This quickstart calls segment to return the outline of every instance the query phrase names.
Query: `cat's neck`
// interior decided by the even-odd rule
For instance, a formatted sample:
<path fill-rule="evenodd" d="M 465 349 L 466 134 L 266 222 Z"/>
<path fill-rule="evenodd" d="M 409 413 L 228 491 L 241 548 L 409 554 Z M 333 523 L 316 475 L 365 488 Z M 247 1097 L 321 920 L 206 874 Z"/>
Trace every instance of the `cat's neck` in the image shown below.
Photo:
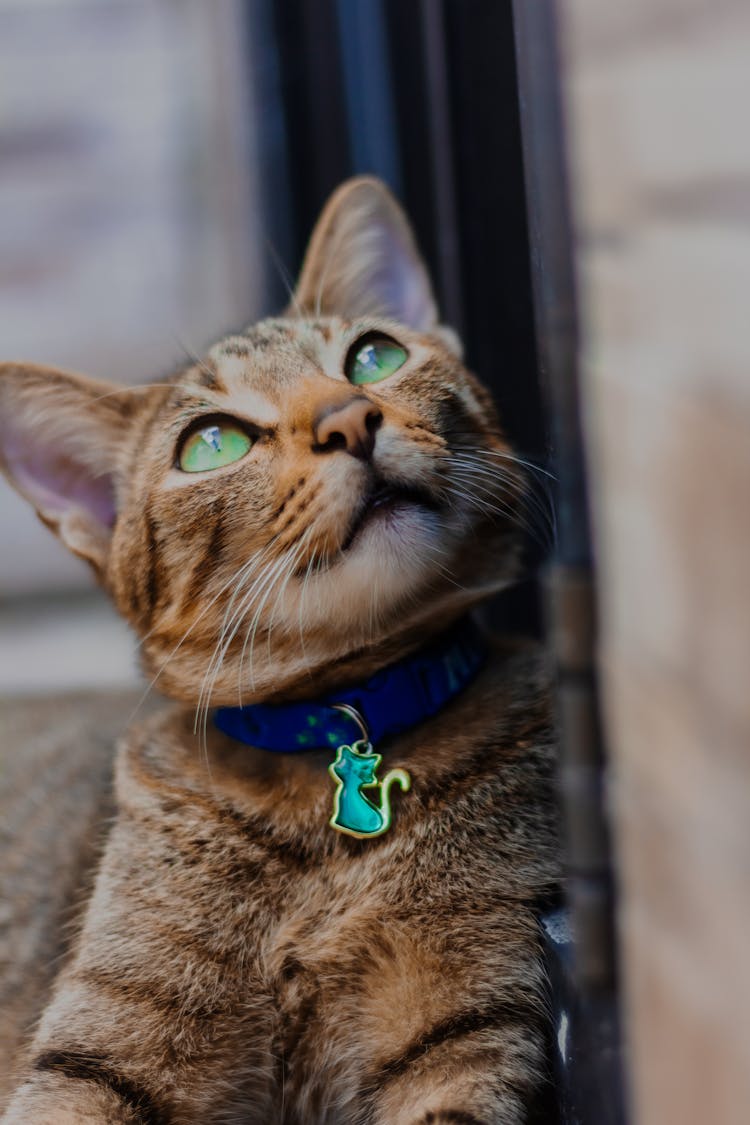
<path fill-rule="evenodd" d="M 352 743 L 358 739 L 379 742 L 425 721 L 439 712 L 474 679 L 486 659 L 487 645 L 482 632 L 467 618 L 419 649 L 416 653 L 379 670 L 371 677 L 333 690 L 326 695 L 280 704 L 258 704 L 217 709 L 213 721 L 223 732 L 249 745 L 277 752 L 292 753 Z"/>
<path fill-rule="evenodd" d="M 195 724 L 195 707 L 177 705 L 162 709 L 151 719 L 132 727 L 125 741 L 118 772 L 121 800 L 129 800 L 128 777 L 153 776 L 156 788 L 167 786 L 170 796 L 203 802 L 209 792 L 212 800 L 253 818 L 260 816 L 281 831 L 307 841 L 305 847 L 330 849 L 340 837 L 327 826 L 331 811 L 331 748 L 296 754 L 267 752 L 229 737 L 209 722 L 205 729 Z M 404 768 L 412 778 L 412 788 L 426 799 L 429 794 L 442 794 L 449 782 L 496 771 L 498 754 L 524 757 L 536 730 L 549 730 L 548 679 L 545 660 L 528 642 L 492 640 L 488 659 L 474 680 L 450 704 L 431 719 L 375 746 L 376 752 L 383 755 L 383 769 Z M 406 799 L 400 802 L 400 818 L 409 817 L 417 806 Z"/>
<path fill-rule="evenodd" d="M 320 647 L 307 641 L 304 649 L 288 657 L 282 668 L 270 658 L 267 671 L 261 664 L 255 682 L 255 689 L 243 694 L 243 703 L 287 703 L 327 696 L 339 689 L 345 689 L 368 680 L 378 672 L 407 658 L 420 649 L 426 649 L 464 616 L 468 607 L 454 601 L 450 607 L 434 606 L 409 622 L 405 628 L 391 631 L 385 636 L 352 644 L 352 640 L 343 629 L 337 641 L 328 640 Z"/>

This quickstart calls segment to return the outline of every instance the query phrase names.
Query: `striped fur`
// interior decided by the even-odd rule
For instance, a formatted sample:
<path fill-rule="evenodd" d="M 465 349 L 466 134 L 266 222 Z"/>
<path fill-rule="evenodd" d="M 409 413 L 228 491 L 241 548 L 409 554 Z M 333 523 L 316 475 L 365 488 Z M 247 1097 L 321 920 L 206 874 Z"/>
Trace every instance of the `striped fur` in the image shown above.
<path fill-rule="evenodd" d="M 524 482 L 484 389 L 462 366 L 450 337 L 435 323 L 433 303 L 404 221 L 383 187 L 357 180 L 334 197 L 313 240 L 293 309 L 216 345 L 204 360 L 164 383 L 126 392 L 44 369 L 7 365 L 0 374 L 0 406 L 15 428 L 0 427 L 6 472 L 65 543 L 88 559 L 139 637 L 146 671 L 176 703 L 132 727 L 117 753 L 115 793 L 118 811 L 78 935 L 21 1065 L 5 1122 L 264 1123 L 291 1125 L 508 1125 L 526 1120 L 544 1078 L 545 988 L 535 911 L 557 882 L 553 749 L 547 673 L 538 653 L 499 642 L 478 681 L 434 719 L 381 747 L 385 766 L 408 769 L 413 790 L 398 800 L 392 831 L 373 842 L 340 837 L 328 828 L 331 793 L 327 754 L 272 755 L 228 741 L 206 721 L 212 705 L 306 696 L 358 679 L 406 653 L 515 576 Z M 253 424 L 259 440 L 243 460 L 207 474 L 183 474 L 174 466 L 178 437 L 196 417 L 220 412 Z M 350 401 L 355 389 L 381 413 L 371 462 L 314 447 L 315 418 Z M 405 367 L 384 382 L 351 389 L 342 371 L 352 343 L 375 330 L 395 338 L 409 351 Z M 378 289 L 373 230 L 390 221 L 404 270 L 415 270 L 401 320 Z M 368 520 L 349 546 L 371 472 L 430 497 L 430 503 Z M 56 446 L 26 458 L 23 435 L 54 409 Z M 44 458 L 74 488 L 54 501 L 33 475 Z M 76 413 L 86 412 L 87 427 L 72 427 Z"/>

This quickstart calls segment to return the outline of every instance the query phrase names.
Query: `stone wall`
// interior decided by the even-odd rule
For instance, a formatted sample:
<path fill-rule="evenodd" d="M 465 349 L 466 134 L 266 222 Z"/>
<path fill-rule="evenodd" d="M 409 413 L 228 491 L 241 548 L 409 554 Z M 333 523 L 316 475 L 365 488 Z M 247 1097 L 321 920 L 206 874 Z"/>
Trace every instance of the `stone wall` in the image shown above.
<path fill-rule="evenodd" d="M 596 0 L 559 0 L 582 322 L 584 395 L 600 584 L 604 694 L 613 771 L 611 794 L 616 826 L 628 1031 L 632 1060 L 634 1121 L 642 1125 L 744 1125 L 750 1118 L 750 130 L 750 8 L 740 0 L 632 0 L 616 6 Z"/>

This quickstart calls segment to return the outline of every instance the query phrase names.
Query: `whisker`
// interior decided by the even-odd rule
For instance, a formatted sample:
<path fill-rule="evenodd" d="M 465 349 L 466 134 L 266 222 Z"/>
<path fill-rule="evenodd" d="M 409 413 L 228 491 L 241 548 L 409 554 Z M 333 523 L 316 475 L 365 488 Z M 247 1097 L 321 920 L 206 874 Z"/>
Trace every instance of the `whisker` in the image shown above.
<path fill-rule="evenodd" d="M 237 576 L 236 584 L 225 610 L 224 615 L 219 631 L 219 635 L 204 676 L 204 685 L 211 672 L 214 661 L 217 657 L 222 647 L 224 638 L 227 631 L 236 618 L 237 611 L 233 612 L 236 601 L 242 592 L 246 581 L 252 578 L 250 568 L 246 567 L 243 574 Z M 259 551 L 250 559 L 256 569 L 260 565 L 264 555 L 267 555 L 274 542 L 273 538 Z M 202 688 L 198 703 L 200 709 L 202 699 Z"/>
<path fill-rule="evenodd" d="M 194 730 L 202 726 L 204 741 L 206 736 L 208 710 L 210 706 L 210 698 L 224 658 L 241 624 L 245 612 L 251 602 L 253 594 L 260 584 L 264 582 L 268 573 L 277 564 L 273 559 L 263 566 L 260 575 L 255 576 L 249 590 L 244 593 L 242 603 L 234 613 L 227 611 L 211 659 L 204 675 L 196 711 Z M 274 537 L 261 552 L 261 556 L 269 551 L 277 537 Z M 235 590 L 232 601 L 235 602 L 239 590 Z"/>
<path fill-rule="evenodd" d="M 515 523 L 519 514 L 498 496 L 475 482 L 473 478 L 466 477 L 455 471 L 451 476 L 447 491 L 456 491 L 450 486 L 457 481 L 461 484 L 470 485 L 483 492 L 492 496 L 495 503 L 483 502 L 471 493 L 463 492 L 462 494 L 475 502 L 487 511 L 492 511 L 503 516 L 511 522 Z"/>
<path fill-rule="evenodd" d="M 509 509 L 503 506 L 509 520 L 524 531 L 541 549 L 546 551 L 551 546 L 552 538 L 552 528 L 547 520 L 541 520 L 540 513 L 534 506 L 529 504 L 527 494 L 522 494 L 512 497 L 518 501 L 518 507 Z M 489 490 L 471 477 L 457 474 L 457 478 L 460 482 L 485 496 L 490 496 L 501 504 L 495 489 Z"/>
<path fill-rule="evenodd" d="M 521 480 L 507 476 L 503 469 L 492 464 L 488 465 L 471 454 L 467 455 L 457 454 L 454 459 L 456 463 L 474 473 L 482 474 L 486 478 L 496 482 L 499 477 L 502 482 L 515 488 L 521 497 L 524 504 L 534 508 L 539 516 L 549 527 L 554 535 L 555 527 L 555 513 L 547 482 L 525 477 Z M 535 489 L 542 488 L 545 502 L 543 504 Z"/>
<path fill-rule="evenodd" d="M 296 314 L 301 320 L 303 317 L 303 313 L 298 301 L 292 277 L 278 251 L 270 239 L 267 236 L 264 241 L 280 279 L 285 289 Z"/>
<path fill-rule="evenodd" d="M 529 470 L 552 480 L 557 479 L 554 473 L 541 467 L 533 462 L 514 453 L 484 447 L 466 446 L 461 445 L 457 448 L 462 452 L 476 453 L 482 456 L 492 457 L 512 463 L 518 464 Z"/>
<path fill-rule="evenodd" d="M 254 658 L 254 649 L 257 631 L 263 609 L 271 595 L 275 582 L 281 579 L 283 590 L 296 567 L 297 563 L 303 552 L 305 544 L 311 529 L 308 529 L 292 548 L 291 556 L 287 551 L 286 565 L 279 573 L 275 575 L 273 583 L 270 585 L 257 609 L 253 620 L 246 636 L 241 657 L 241 664 L 249 641 L 249 665 L 251 689 L 255 691 Z M 273 613 L 272 613 L 268 632 L 269 658 L 270 660 L 270 633 L 273 622 Z"/>
<path fill-rule="evenodd" d="M 534 529 L 526 524 L 518 514 L 507 508 L 498 506 L 479 499 L 475 496 L 452 485 L 448 485 L 445 489 L 447 494 L 455 496 L 472 505 L 485 515 L 489 517 L 491 513 L 501 516 L 512 524 L 521 527 L 541 545 L 545 545 L 539 541 Z"/>
<path fill-rule="evenodd" d="M 83 405 L 88 407 L 111 397 L 116 397 L 124 394 L 128 395 L 133 392 L 147 392 L 153 389 L 160 389 L 181 390 L 199 398 L 203 397 L 203 389 L 192 385 L 173 382 L 160 382 L 141 383 L 130 386 L 119 386 L 109 391 L 91 399 Z"/>
<path fill-rule="evenodd" d="M 204 748 L 207 757 L 207 724 L 211 695 L 225 656 L 238 630 L 255 591 L 275 564 L 272 560 L 263 566 L 260 576 L 256 575 L 249 590 L 244 594 L 242 604 L 233 614 L 229 606 L 224 618 L 217 642 L 203 678 L 195 715 L 194 728 L 196 734 L 200 729 Z M 255 561 L 257 565 L 265 554 L 272 548 L 278 538 L 276 534 L 257 555 Z M 230 603 L 234 604 L 241 588 L 239 584 L 233 595 Z M 233 626 L 232 635 L 227 635 Z"/>
<path fill-rule="evenodd" d="M 313 534 L 313 527 L 308 527 L 299 540 L 287 574 L 278 592 L 269 617 L 267 639 L 267 650 L 269 661 L 271 656 L 270 641 L 276 612 L 280 602 L 286 591 L 290 579 L 297 571 L 300 559 L 304 553 L 305 548 L 309 543 Z"/>
<path fill-rule="evenodd" d="M 252 557 L 240 567 L 222 586 L 216 594 L 208 603 L 189 627 L 162 663 L 137 702 L 134 709 L 130 714 L 128 722 L 132 722 L 163 672 L 187 639 L 193 630 L 204 617 L 229 586 L 236 582 L 244 570 L 253 564 L 254 558 Z M 152 631 L 147 636 L 151 636 Z"/>
<path fill-rule="evenodd" d="M 309 579 L 316 561 L 316 552 L 314 548 L 312 554 L 307 566 L 300 593 L 298 604 L 298 632 L 303 659 L 308 668 L 308 674 L 312 674 L 310 668 L 305 647 L 303 617 L 304 619 L 304 602 Z"/>
<path fill-rule="evenodd" d="M 171 334 L 173 340 L 185 354 L 189 360 L 193 363 L 205 374 L 213 381 L 215 374 L 199 356 L 187 346 L 183 338 L 176 331 L 172 331 Z"/>
<path fill-rule="evenodd" d="M 543 508 L 531 489 L 524 485 L 499 479 L 494 474 L 482 473 L 474 468 L 460 465 L 452 470 L 451 477 L 459 479 L 488 495 L 499 500 L 503 495 L 518 503 L 518 515 L 526 512 L 540 532 L 548 534 L 551 528 L 551 518 L 549 512 Z"/>
<path fill-rule="evenodd" d="M 267 659 L 270 665 L 272 658 L 272 645 L 271 645 L 273 629 L 278 608 L 285 595 L 289 582 L 298 569 L 299 562 L 304 552 L 304 545 L 300 544 L 288 566 L 286 573 L 281 582 L 272 606 L 267 627 L 266 638 L 266 647 Z M 252 671 L 252 648 L 250 665 Z"/>
<path fill-rule="evenodd" d="M 286 548 L 266 575 L 266 580 L 257 591 L 257 596 L 260 600 L 256 608 L 252 621 L 256 630 L 259 623 L 263 608 L 271 594 L 276 582 L 286 572 L 290 556 L 290 549 Z M 249 630 L 245 637 L 240 655 L 238 674 L 238 693 L 241 700 L 243 669 L 247 647 Z M 241 629 L 252 605 L 252 598 L 246 604 L 242 617 L 237 626 L 236 633 Z M 255 686 L 251 668 L 251 683 L 253 690 Z"/>

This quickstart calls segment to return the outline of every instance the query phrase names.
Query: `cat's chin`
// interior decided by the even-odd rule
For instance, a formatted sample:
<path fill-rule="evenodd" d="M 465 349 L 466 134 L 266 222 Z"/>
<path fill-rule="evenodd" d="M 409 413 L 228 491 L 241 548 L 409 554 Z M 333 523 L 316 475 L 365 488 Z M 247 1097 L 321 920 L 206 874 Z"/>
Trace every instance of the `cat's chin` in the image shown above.
<path fill-rule="evenodd" d="M 310 697 L 371 675 L 379 668 L 398 659 L 444 630 L 481 601 L 516 579 L 520 549 L 514 538 L 483 528 L 483 534 L 467 531 L 457 512 L 446 513 L 404 500 L 374 507 L 345 551 L 338 552 L 326 566 L 311 566 L 284 581 L 283 596 L 269 597 L 267 608 L 255 626 L 235 631 L 234 642 L 224 652 L 214 680 L 211 670 L 220 637 L 216 636 L 210 653 L 192 654 L 190 643 L 169 646 L 166 652 L 154 649 L 154 639 L 146 640 L 143 651 L 149 673 L 158 675 L 162 691 L 194 707 L 199 697 L 215 706 Z"/>
<path fill-rule="evenodd" d="M 446 531 L 439 514 L 430 508 L 402 497 L 369 510 L 347 543 L 326 568 L 317 573 L 311 584 L 311 602 L 322 598 L 326 605 L 321 619 L 337 621 L 348 618 L 352 623 L 371 623 L 373 618 L 397 609 L 405 599 L 413 600 L 419 590 L 430 584 L 441 570 L 446 552 Z M 299 596 L 306 594 L 303 581 Z M 309 608 L 315 613 L 314 604 Z"/>
<path fill-rule="evenodd" d="M 396 543 L 403 539 L 404 534 L 420 530 L 420 524 L 415 528 L 415 523 L 423 513 L 435 513 L 440 511 L 440 505 L 428 490 L 415 486 L 395 485 L 382 480 L 371 492 L 365 504 L 351 524 L 341 548 L 341 555 L 345 555 L 369 532 L 379 529 L 387 530 L 396 536 Z"/>
<path fill-rule="evenodd" d="M 291 583 L 276 613 L 271 644 L 259 648 L 254 676 L 255 699 L 263 698 L 271 687 L 273 696 L 280 698 L 317 691 L 367 675 L 425 642 L 432 633 L 441 632 L 478 600 L 477 594 L 454 582 L 450 567 L 462 536 L 448 528 L 444 516 L 435 509 L 403 499 L 373 508 L 349 545 L 330 566 Z"/>

